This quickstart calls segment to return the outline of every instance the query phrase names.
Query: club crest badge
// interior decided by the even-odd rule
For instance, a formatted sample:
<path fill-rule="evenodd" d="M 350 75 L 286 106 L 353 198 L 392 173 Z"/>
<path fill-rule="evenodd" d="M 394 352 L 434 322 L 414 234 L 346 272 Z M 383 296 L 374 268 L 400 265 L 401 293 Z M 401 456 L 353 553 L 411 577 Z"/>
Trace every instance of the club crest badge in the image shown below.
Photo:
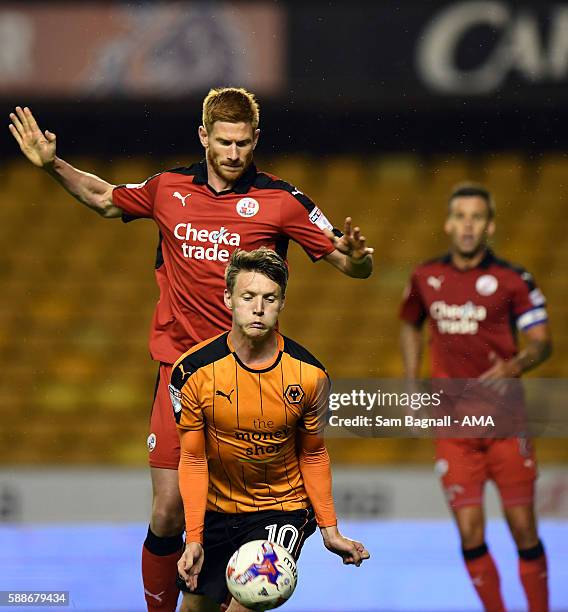
<path fill-rule="evenodd" d="M 241 199 L 237 202 L 236 209 L 237 212 L 241 217 L 248 218 L 255 216 L 259 211 L 260 206 L 258 201 L 250 197 L 246 197 Z"/>
<path fill-rule="evenodd" d="M 498 282 L 495 276 L 487 274 L 488 275 L 483 275 L 478 278 L 475 286 L 478 293 L 483 296 L 489 296 L 495 293 L 498 287 Z"/>

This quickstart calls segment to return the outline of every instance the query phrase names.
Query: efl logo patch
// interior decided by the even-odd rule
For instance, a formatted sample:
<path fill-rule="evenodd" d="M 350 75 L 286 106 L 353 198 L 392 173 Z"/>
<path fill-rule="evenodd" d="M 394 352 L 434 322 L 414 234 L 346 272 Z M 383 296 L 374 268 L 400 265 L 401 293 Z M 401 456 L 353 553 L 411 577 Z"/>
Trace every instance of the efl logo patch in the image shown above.
<path fill-rule="evenodd" d="M 151 452 L 155 449 L 157 441 L 156 434 L 152 433 L 148 436 L 147 441 L 147 445 L 149 452 Z"/>
<path fill-rule="evenodd" d="M 284 394 L 287 401 L 291 404 L 296 404 L 300 403 L 303 399 L 305 394 L 302 388 L 299 384 L 294 384 L 288 386 Z"/>
<path fill-rule="evenodd" d="M 540 306 L 544 305 L 546 301 L 545 298 L 540 289 L 537 288 L 535 289 L 529 293 L 529 298 L 533 306 L 537 307 Z"/>
<path fill-rule="evenodd" d="M 311 212 L 309 216 L 310 222 L 317 226 L 319 229 L 324 230 L 324 229 L 333 230 L 333 226 L 327 219 L 320 209 L 316 205 Z"/>
<path fill-rule="evenodd" d="M 496 278 L 492 275 L 483 275 L 478 278 L 476 282 L 476 289 L 479 294 L 483 296 L 489 296 L 495 293 L 498 287 L 498 282 Z"/>
<path fill-rule="evenodd" d="M 241 217 L 248 218 L 255 216 L 259 211 L 259 203 L 254 199 L 249 197 L 245 197 L 238 201 L 236 207 L 236 211 Z"/>
<path fill-rule="evenodd" d="M 182 396 L 181 392 L 172 385 L 170 383 L 168 386 L 170 397 L 174 412 L 177 414 L 181 412 L 182 408 Z"/>

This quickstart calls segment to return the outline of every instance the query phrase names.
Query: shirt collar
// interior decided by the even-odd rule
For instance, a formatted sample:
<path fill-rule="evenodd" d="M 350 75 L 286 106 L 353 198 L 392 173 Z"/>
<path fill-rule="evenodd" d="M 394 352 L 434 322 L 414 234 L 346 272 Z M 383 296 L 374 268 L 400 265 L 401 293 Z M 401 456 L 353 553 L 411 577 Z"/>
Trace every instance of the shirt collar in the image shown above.
<path fill-rule="evenodd" d="M 239 194 L 247 193 L 253 185 L 258 173 L 256 166 L 252 162 L 245 172 L 241 175 L 232 188 L 219 192 L 218 195 L 225 194 L 233 192 Z M 196 165 L 193 183 L 200 185 L 208 185 L 208 176 L 206 159 L 204 159 Z"/>
<path fill-rule="evenodd" d="M 495 258 L 495 256 L 491 249 L 487 248 L 486 252 L 484 257 L 478 265 L 478 267 L 485 269 L 489 268 L 492 263 L 494 262 Z"/>
<path fill-rule="evenodd" d="M 276 332 L 277 344 L 276 352 L 268 359 L 263 363 L 254 366 L 249 366 L 242 362 L 235 350 L 230 335 L 230 330 L 226 336 L 226 342 L 230 351 L 239 365 L 246 370 L 258 374 L 267 372 L 271 370 L 280 363 L 284 349 L 284 337 L 278 332 Z"/>

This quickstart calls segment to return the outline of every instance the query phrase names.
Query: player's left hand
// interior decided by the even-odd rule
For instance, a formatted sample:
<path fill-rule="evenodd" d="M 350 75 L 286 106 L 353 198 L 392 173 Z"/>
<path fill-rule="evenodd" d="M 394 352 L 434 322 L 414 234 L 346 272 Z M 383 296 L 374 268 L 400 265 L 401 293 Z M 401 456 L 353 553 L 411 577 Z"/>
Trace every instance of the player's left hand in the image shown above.
<path fill-rule="evenodd" d="M 363 561 L 370 558 L 370 554 L 362 543 L 342 536 L 336 527 L 321 528 L 322 535 L 326 548 L 343 559 L 343 564 L 352 564 L 359 567 Z"/>
<path fill-rule="evenodd" d="M 197 586 L 197 578 L 202 568 L 204 557 L 204 551 L 202 545 L 197 542 L 188 542 L 183 554 L 179 560 L 177 565 L 179 574 L 186 584 L 190 591 L 194 591 Z"/>
<path fill-rule="evenodd" d="M 352 217 L 346 217 L 343 236 L 337 237 L 331 230 L 323 229 L 324 233 L 331 241 L 336 249 L 351 259 L 352 261 L 357 262 L 374 253 L 374 249 L 366 246 L 365 241 L 365 237 L 361 235 L 361 231 L 358 226 L 352 227 Z"/>
<path fill-rule="evenodd" d="M 497 356 L 495 352 L 491 352 L 489 358 L 493 365 L 487 370 L 479 376 L 480 382 L 485 386 L 494 390 L 502 396 L 506 393 L 508 386 L 508 379 L 518 377 L 520 373 L 518 366 L 513 360 L 506 361 Z"/>

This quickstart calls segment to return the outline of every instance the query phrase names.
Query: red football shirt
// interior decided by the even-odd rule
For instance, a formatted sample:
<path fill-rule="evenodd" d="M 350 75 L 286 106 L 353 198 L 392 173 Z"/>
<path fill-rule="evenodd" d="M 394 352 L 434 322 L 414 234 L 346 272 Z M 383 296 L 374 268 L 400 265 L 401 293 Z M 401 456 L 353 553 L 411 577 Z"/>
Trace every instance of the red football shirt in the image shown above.
<path fill-rule="evenodd" d="M 400 318 L 419 327 L 428 318 L 430 331 L 432 378 L 475 378 L 491 367 L 490 353 L 494 353 L 507 361 L 517 353 L 516 330 L 524 331 L 534 325 L 548 321 L 544 296 L 536 286 L 531 275 L 523 269 L 498 258 L 489 250 L 477 267 L 467 270 L 460 270 L 453 265 L 450 255 L 423 264 L 417 267 L 412 276 L 401 306 Z"/>
<path fill-rule="evenodd" d="M 123 210 L 123 220 L 127 222 L 139 218 L 152 218 L 159 227 L 160 239 L 156 262 L 156 278 L 161 292 L 154 314 L 150 338 L 150 351 L 153 359 L 172 364 L 193 345 L 230 328 L 232 315 L 223 303 L 224 271 L 231 254 L 237 247 L 250 250 L 265 246 L 273 249 L 285 258 L 290 239 L 299 243 L 314 262 L 331 253 L 335 248 L 322 231 L 323 227 L 333 229 L 323 214 L 308 197 L 291 185 L 271 175 L 259 172 L 252 164 L 231 189 L 217 193 L 207 183 L 207 165 L 204 161 L 186 168 L 180 168 L 159 173 L 141 183 L 117 186 L 113 192 L 113 204 Z"/>

